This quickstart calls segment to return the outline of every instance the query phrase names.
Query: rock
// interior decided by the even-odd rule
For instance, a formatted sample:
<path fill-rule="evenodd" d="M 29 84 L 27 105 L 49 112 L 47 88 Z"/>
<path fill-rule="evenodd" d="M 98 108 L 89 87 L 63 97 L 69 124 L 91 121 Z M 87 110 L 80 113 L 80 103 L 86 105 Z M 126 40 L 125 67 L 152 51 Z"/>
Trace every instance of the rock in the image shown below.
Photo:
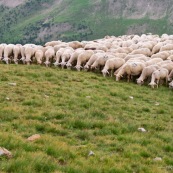
<path fill-rule="evenodd" d="M 49 96 L 45 94 L 44 96 L 45 98 L 49 98 Z"/>
<path fill-rule="evenodd" d="M 27 138 L 28 141 L 34 141 L 40 138 L 41 136 L 39 134 L 35 134 Z"/>
<path fill-rule="evenodd" d="M 157 106 L 161 105 L 157 102 L 154 104 Z"/>
<path fill-rule="evenodd" d="M 12 86 L 16 86 L 18 84 L 14 83 L 7 83 Z"/>
<path fill-rule="evenodd" d="M 92 156 L 96 154 L 92 151 L 90 151 L 88 155 L 88 156 Z"/>
<path fill-rule="evenodd" d="M 133 96 L 129 96 L 130 99 L 134 99 L 134 97 Z"/>
<path fill-rule="evenodd" d="M 4 156 L 3 155 L 8 157 L 6 158 L 12 158 L 12 156 L 11 152 L 6 149 L 2 147 L 0 147 L 0 156 Z"/>
<path fill-rule="evenodd" d="M 152 160 L 156 161 L 162 161 L 162 158 L 161 157 L 157 157 Z"/>
<path fill-rule="evenodd" d="M 91 98 L 91 96 L 86 96 L 86 98 Z"/>
<path fill-rule="evenodd" d="M 147 131 L 143 128 L 138 128 L 138 131 L 142 132 L 146 132 Z"/>
<path fill-rule="evenodd" d="M 6 100 L 10 100 L 10 98 L 8 97 L 6 97 Z"/>

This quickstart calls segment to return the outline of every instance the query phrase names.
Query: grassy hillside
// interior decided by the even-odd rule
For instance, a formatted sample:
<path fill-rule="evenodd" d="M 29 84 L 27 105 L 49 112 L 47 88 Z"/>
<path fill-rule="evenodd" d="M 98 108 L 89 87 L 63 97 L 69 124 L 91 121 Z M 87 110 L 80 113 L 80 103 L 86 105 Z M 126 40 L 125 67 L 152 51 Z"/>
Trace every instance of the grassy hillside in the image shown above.
<path fill-rule="evenodd" d="M 147 86 L 140 87 L 133 83 L 128 83 L 124 81 L 117 82 L 112 78 L 103 78 L 101 74 L 97 73 L 70 71 L 65 69 L 53 68 L 46 68 L 41 66 L 5 65 L 1 64 L 0 85 L 0 146 L 5 148 L 12 152 L 13 156 L 10 160 L 0 155 L 0 172 L 26 173 L 45 172 L 90 173 L 115 173 L 135 172 L 146 173 L 150 172 L 155 173 L 172 172 L 173 164 L 172 153 L 173 155 L 173 142 L 172 133 L 173 129 L 172 122 L 173 116 L 172 112 L 173 102 L 172 91 L 168 87 L 162 86 L 157 89 L 153 90 Z M 29 142 L 25 139 L 34 134 L 40 134 L 41 138 L 33 142 Z M 144 133 L 138 131 L 139 126 L 144 128 L 148 131 Z M 155 157 L 161 157 L 163 161 L 154 161 Z M 96 154 L 92 156 L 87 156 L 91 150 Z M 16 86 L 8 85 L 15 82 Z M 133 96 L 132 100 L 129 96 Z"/>
<path fill-rule="evenodd" d="M 110 0 L 95 1 L 87 0 L 83 1 L 77 0 L 39 0 L 26 0 L 21 4 L 13 8 L 5 6 L 5 4 L 0 6 L 0 36 L 1 42 L 12 43 L 26 43 L 30 42 L 34 43 L 41 44 L 47 41 L 61 39 L 65 41 L 78 40 L 89 40 L 103 37 L 106 35 L 117 35 L 138 33 L 138 34 L 151 32 L 157 34 L 161 34 L 166 33 L 171 34 L 172 28 L 171 16 L 172 12 L 170 12 L 171 2 L 166 2 L 162 4 L 162 2 L 152 5 L 151 9 L 146 9 L 143 7 L 147 6 L 147 2 L 141 1 L 141 5 L 131 6 L 128 4 L 131 2 L 126 0 L 122 2 Z M 160 14 L 164 8 L 163 15 L 162 17 Z M 158 7 L 160 11 L 159 15 L 157 12 Z M 153 0 L 151 2 L 155 3 L 155 1 Z M 153 13 L 155 17 L 152 17 Z"/>

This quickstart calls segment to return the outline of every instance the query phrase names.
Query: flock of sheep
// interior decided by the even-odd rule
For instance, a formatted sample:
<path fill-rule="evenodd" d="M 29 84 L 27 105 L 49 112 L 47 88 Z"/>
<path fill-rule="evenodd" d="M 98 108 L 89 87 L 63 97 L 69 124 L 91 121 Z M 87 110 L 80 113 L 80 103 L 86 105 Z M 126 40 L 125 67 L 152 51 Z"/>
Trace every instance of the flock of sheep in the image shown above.
<path fill-rule="evenodd" d="M 14 62 L 16 65 L 20 62 L 24 64 L 32 64 L 30 63 L 44 64 L 48 67 L 52 64 L 55 66 L 60 66 L 63 68 L 69 68 L 67 69 L 75 68 L 79 71 L 82 69 L 87 70 L 86 71 L 98 69 L 102 72 L 104 77 L 108 75 L 112 76 L 113 74 L 116 78 L 116 81 L 118 81 L 122 78 L 127 77 L 128 83 L 132 78 L 134 76 L 138 77 L 136 80 L 137 84 L 141 85 L 147 82 L 153 88 L 159 85 L 159 82 L 166 82 L 170 81 L 169 86 L 171 88 L 173 88 L 173 42 L 173 35 L 164 34 L 161 36 L 149 34 L 142 34 L 141 36 L 137 35 L 125 35 L 117 37 L 113 36 L 106 36 L 102 39 L 99 39 L 91 41 L 73 41 L 68 43 L 60 41 L 55 41 L 47 42 L 44 46 L 32 44 L 27 44 L 23 45 L 19 44 L 0 44 L 0 60 L 5 62 L 7 64 Z"/>

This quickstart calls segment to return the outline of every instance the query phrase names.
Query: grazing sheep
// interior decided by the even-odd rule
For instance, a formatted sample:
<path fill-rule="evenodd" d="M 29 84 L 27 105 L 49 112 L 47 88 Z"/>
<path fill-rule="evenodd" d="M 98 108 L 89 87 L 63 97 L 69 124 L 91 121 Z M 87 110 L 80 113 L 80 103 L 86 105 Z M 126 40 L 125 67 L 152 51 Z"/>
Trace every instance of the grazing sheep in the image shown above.
<path fill-rule="evenodd" d="M 4 49 L 7 44 L 0 44 L 0 62 L 3 58 L 4 52 Z"/>
<path fill-rule="evenodd" d="M 134 50 L 129 54 L 142 54 L 149 57 L 151 56 L 151 52 L 150 49 L 146 48 L 140 48 L 135 50 Z"/>
<path fill-rule="evenodd" d="M 90 58 L 89 61 L 85 64 L 84 68 L 85 70 L 89 70 L 89 69 L 94 62 L 95 62 L 97 58 L 102 57 L 106 54 L 104 53 L 95 53 L 97 54 L 93 54 Z"/>
<path fill-rule="evenodd" d="M 164 68 L 161 68 L 157 70 L 152 73 L 151 82 L 147 85 L 150 85 L 152 89 L 153 88 L 155 87 L 153 86 L 157 86 L 157 89 L 159 84 L 160 79 L 166 79 L 166 83 L 167 85 L 168 71 L 168 70 Z"/>
<path fill-rule="evenodd" d="M 152 51 L 152 55 L 158 53 L 163 45 L 164 44 L 160 42 L 158 43 L 153 47 Z"/>
<path fill-rule="evenodd" d="M 172 69 L 168 76 L 168 81 L 171 81 L 173 78 L 173 71 Z"/>
<path fill-rule="evenodd" d="M 160 50 L 160 52 L 165 51 L 173 50 L 173 44 L 167 44 L 163 46 L 162 46 Z"/>
<path fill-rule="evenodd" d="M 35 51 L 35 58 L 37 62 L 37 64 L 41 65 L 44 57 L 44 53 L 43 50 L 38 49 L 38 50 Z"/>
<path fill-rule="evenodd" d="M 77 41 L 73 41 L 68 43 L 69 47 L 72 47 L 74 49 L 83 48 L 83 44 L 81 42 Z"/>
<path fill-rule="evenodd" d="M 44 47 L 45 45 L 45 47 L 49 46 L 53 46 L 52 47 L 56 45 L 58 45 L 62 43 L 62 41 L 53 41 L 45 43 Z"/>
<path fill-rule="evenodd" d="M 155 59 L 151 59 L 145 62 L 145 65 L 148 66 L 156 64 L 159 62 L 163 62 L 163 59 L 159 58 L 153 58 Z"/>
<path fill-rule="evenodd" d="M 79 55 L 80 54 L 84 52 L 85 50 L 80 48 L 78 49 L 75 50 L 75 51 L 71 56 L 66 65 L 66 66 L 69 70 L 75 63 L 76 62 L 77 64 L 77 59 Z"/>
<path fill-rule="evenodd" d="M 71 55 L 74 53 L 74 49 L 65 49 L 65 50 L 62 55 L 61 57 L 61 61 L 62 60 L 60 64 L 63 69 L 64 67 L 69 59 L 70 59 Z"/>
<path fill-rule="evenodd" d="M 46 61 L 44 62 L 46 66 L 47 67 L 48 67 L 50 63 L 50 59 L 53 59 L 55 55 L 55 52 L 53 47 L 50 47 L 46 50 L 45 55 Z"/>
<path fill-rule="evenodd" d="M 25 57 L 26 55 L 25 62 L 28 64 L 26 65 L 30 65 L 30 61 L 31 62 L 33 57 L 35 53 L 35 47 L 28 45 L 26 45 L 25 48 L 24 52 L 25 50 Z"/>
<path fill-rule="evenodd" d="M 9 62 L 10 59 L 11 61 L 11 57 L 13 54 L 13 49 L 14 45 L 13 44 L 9 44 L 5 46 L 4 51 L 4 57 L 3 61 L 7 62 L 5 63 L 8 64 Z"/>
<path fill-rule="evenodd" d="M 85 51 L 80 54 L 79 55 L 77 59 L 77 63 L 75 67 L 79 72 L 82 67 L 83 69 L 82 65 L 84 65 L 90 58 L 94 53 L 95 52 L 91 50 L 87 50 Z"/>
<path fill-rule="evenodd" d="M 151 77 L 152 73 L 161 67 L 157 66 L 158 65 L 151 65 L 149 66 L 143 68 L 145 69 L 143 69 L 141 74 L 139 78 L 137 79 L 137 83 L 138 85 L 142 85 L 142 84 L 145 82 L 143 81 L 149 77 Z"/>
<path fill-rule="evenodd" d="M 116 56 L 103 54 L 97 58 L 91 66 L 91 69 L 97 69 L 99 66 L 100 70 L 102 66 L 103 67 L 108 59 L 111 58 L 116 58 L 114 57 Z"/>
<path fill-rule="evenodd" d="M 13 55 L 14 55 L 13 59 L 15 64 L 18 64 L 18 60 L 20 59 L 18 59 L 21 54 L 21 46 L 23 45 L 14 45 L 13 48 Z"/>
<path fill-rule="evenodd" d="M 127 62 L 127 63 L 123 65 L 121 69 L 118 73 L 118 74 L 113 73 L 115 74 L 113 75 L 116 75 L 116 81 L 119 81 L 121 77 L 125 74 L 127 74 L 128 83 L 130 81 L 130 77 L 133 76 L 139 75 L 142 71 L 145 66 L 145 64 L 141 62 Z"/>
<path fill-rule="evenodd" d="M 135 60 L 139 59 L 143 59 L 145 61 L 149 60 L 149 57 L 144 56 L 146 55 L 140 54 L 128 54 L 124 59 L 126 62 L 131 59 L 137 59 Z"/>
<path fill-rule="evenodd" d="M 162 51 L 164 52 L 160 52 L 155 54 L 151 56 L 152 60 L 154 58 L 160 58 L 164 60 L 166 60 L 170 55 L 170 53 L 166 51 Z"/>
<path fill-rule="evenodd" d="M 172 89 L 173 89 L 173 81 L 169 83 L 169 88 Z"/>
<path fill-rule="evenodd" d="M 104 77 L 106 77 L 106 74 L 109 74 L 109 70 L 111 70 L 111 78 L 112 76 L 113 70 L 120 68 L 125 62 L 125 60 L 121 58 L 116 57 L 114 58 L 108 59 L 106 62 L 104 67 L 102 71 Z"/>
<path fill-rule="evenodd" d="M 170 73 L 173 69 L 173 62 L 165 64 L 160 65 L 162 66 L 160 67 L 167 69 Z"/>

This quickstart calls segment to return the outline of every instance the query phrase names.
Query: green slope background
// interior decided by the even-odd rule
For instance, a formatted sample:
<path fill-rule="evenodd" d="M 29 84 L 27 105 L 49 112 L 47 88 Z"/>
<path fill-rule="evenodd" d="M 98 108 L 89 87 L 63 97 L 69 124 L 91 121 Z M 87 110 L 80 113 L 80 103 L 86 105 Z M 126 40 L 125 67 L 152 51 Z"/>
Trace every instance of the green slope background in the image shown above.
<path fill-rule="evenodd" d="M 169 8 L 166 14 L 162 17 L 154 18 L 154 19 L 147 15 L 139 18 L 127 18 L 123 16 L 123 8 L 127 8 L 126 0 L 124 0 L 120 3 L 124 3 L 116 13 L 116 6 L 115 11 L 113 8 L 113 13 L 110 13 L 110 1 L 112 4 L 117 3 L 116 0 L 99 0 L 94 1 L 88 0 L 36 0 L 24 0 L 21 4 L 15 7 L 9 7 L 1 3 L 0 10 L 0 38 L 1 42 L 10 43 L 22 43 L 20 44 L 31 43 L 42 44 L 48 41 L 53 40 L 61 40 L 65 41 L 78 40 L 91 40 L 101 38 L 107 35 L 113 35 L 117 36 L 125 34 L 134 34 L 151 33 L 160 35 L 164 33 L 171 34 L 173 28 L 169 19 Z M 133 8 L 129 8 L 129 12 L 133 13 L 137 10 L 135 6 Z M 158 9 L 156 7 L 153 11 Z"/>

